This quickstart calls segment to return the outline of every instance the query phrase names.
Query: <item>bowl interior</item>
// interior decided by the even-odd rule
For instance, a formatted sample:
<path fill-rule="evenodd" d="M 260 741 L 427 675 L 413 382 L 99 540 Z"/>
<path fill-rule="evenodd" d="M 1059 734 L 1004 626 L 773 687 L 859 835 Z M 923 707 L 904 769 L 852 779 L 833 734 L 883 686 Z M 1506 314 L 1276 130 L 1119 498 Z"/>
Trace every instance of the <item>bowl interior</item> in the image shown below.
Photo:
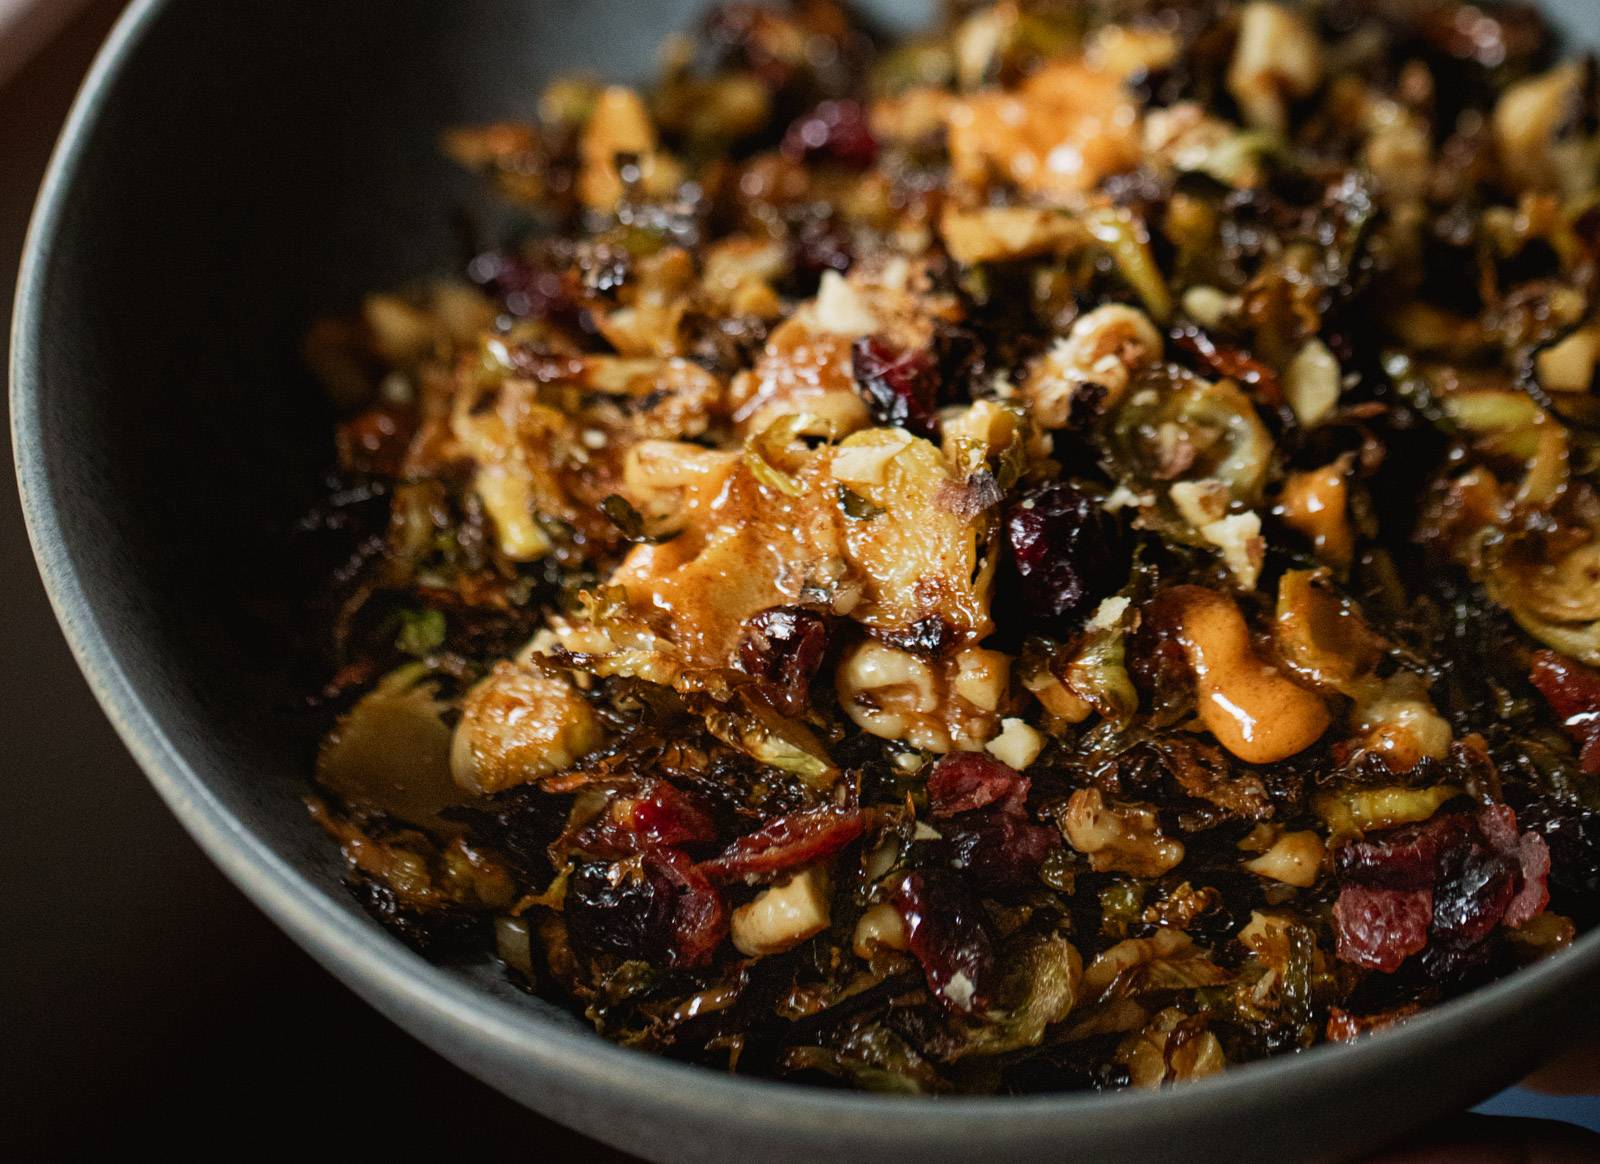
<path fill-rule="evenodd" d="M 401 981 L 428 973 L 370 925 L 339 884 L 339 861 L 301 806 L 316 724 L 295 710 L 306 690 L 282 630 L 306 582 L 284 551 L 282 532 L 310 503 L 331 456 L 327 407 L 299 360 L 299 339 L 313 318 L 352 307 L 366 291 L 461 268 L 464 217 L 485 240 L 516 225 L 436 148 L 439 132 L 453 124 L 529 115 L 547 78 L 579 68 L 627 79 L 649 74 L 662 35 L 690 24 L 696 0 L 550 2 L 398 0 L 372 4 L 221 6 L 202 0 L 136 4 L 113 61 L 86 93 L 44 202 L 23 284 L 17 336 L 16 429 L 30 520 L 59 612 L 99 692 L 163 792 L 233 876 L 259 897 L 266 864 L 297 870 L 313 887 L 315 919 L 267 906 L 334 968 L 408 1023 L 451 1025 L 454 1056 L 526 1099 L 504 1058 L 460 1045 L 465 1031 L 489 1026 L 468 991 L 426 1004 L 451 1014 L 419 1017 L 423 1002 L 395 1002 Z M 488 966 L 451 971 L 474 988 L 577 1031 L 566 1012 L 513 990 Z M 745 1107 L 775 1089 L 743 1084 L 729 1091 L 727 1118 L 756 1119 Z M 1587 0 L 1551 4 L 1597 41 L 1600 22 Z M 675 1149 L 563 1110 L 560 1114 L 666 1157 Z M 867 1112 L 871 1101 L 794 1101 L 798 1110 Z M 932 4 L 879 5 L 895 22 L 915 22 Z M 584 1069 L 613 1075 L 625 1061 L 605 1048 Z M 872 1130 L 858 1121 L 851 1129 L 858 1145 Z M 1155 1111 L 1130 1099 L 1122 1111 Z"/>

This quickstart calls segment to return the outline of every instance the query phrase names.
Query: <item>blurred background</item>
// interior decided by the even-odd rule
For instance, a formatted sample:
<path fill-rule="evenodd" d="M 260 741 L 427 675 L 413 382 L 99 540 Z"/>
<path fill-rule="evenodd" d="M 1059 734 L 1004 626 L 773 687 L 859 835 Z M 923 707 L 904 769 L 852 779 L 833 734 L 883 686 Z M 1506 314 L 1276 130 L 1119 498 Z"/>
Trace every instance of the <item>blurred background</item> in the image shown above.
<path fill-rule="evenodd" d="M 0 850 L 0 1020 L 5 1100 L 0 1102 L 0 1158 L 75 1158 L 149 1147 L 176 1156 L 245 1147 L 262 1152 L 358 1153 L 361 1159 L 469 1153 L 481 1161 L 575 1154 L 588 1162 L 626 1159 L 524 1111 L 461 1073 L 378 1016 L 298 951 L 211 867 L 158 800 L 99 712 L 64 646 L 37 579 L 8 470 L 0 475 L 0 570 L 7 618 L 0 645 L 0 816 L 13 830 Z M 0 304 L 9 320 L 11 283 L 36 188 L 73 93 L 124 0 L 0 0 Z M 1600 1098 L 1554 1099 L 1518 1089 L 1479 1110 L 1563 1119 L 1600 1130 Z"/>

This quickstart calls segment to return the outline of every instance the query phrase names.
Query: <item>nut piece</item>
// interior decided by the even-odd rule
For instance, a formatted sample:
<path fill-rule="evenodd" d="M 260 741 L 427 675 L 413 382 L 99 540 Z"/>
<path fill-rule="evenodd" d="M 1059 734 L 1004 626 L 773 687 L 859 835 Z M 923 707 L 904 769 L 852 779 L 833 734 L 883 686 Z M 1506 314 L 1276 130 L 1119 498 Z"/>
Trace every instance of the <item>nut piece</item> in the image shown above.
<path fill-rule="evenodd" d="M 1251 126 L 1281 132 L 1288 128 L 1288 100 L 1310 96 L 1321 82 L 1323 68 L 1321 47 L 1317 37 L 1300 16 L 1283 5 L 1258 1 L 1247 5 L 1241 17 L 1237 45 L 1225 82 Z"/>
<path fill-rule="evenodd" d="M 1537 374 L 1539 383 L 1549 392 L 1570 393 L 1588 393 L 1595 379 L 1597 364 L 1600 364 L 1600 326 L 1591 325 L 1580 329 L 1540 352 L 1537 358 Z"/>
<path fill-rule="evenodd" d="M 1274 844 L 1258 857 L 1243 864 L 1244 868 L 1260 876 L 1299 888 L 1308 888 L 1316 884 L 1325 852 L 1324 845 L 1316 832 L 1308 830 L 1284 834 Z"/>
<path fill-rule="evenodd" d="M 734 911 L 731 918 L 731 938 L 734 946 L 748 957 L 760 957 L 786 951 L 827 928 L 830 918 L 828 884 L 825 870 L 819 866 L 813 866 L 762 892 L 752 901 Z"/>
<path fill-rule="evenodd" d="M 998 710 L 1009 686 L 1009 658 L 1000 652 L 971 648 L 935 665 L 911 653 L 867 639 L 849 650 L 841 660 L 835 679 L 840 704 L 857 727 L 880 738 L 903 741 L 919 749 L 941 753 L 954 749 L 978 750 L 1000 730 Z"/>
<path fill-rule="evenodd" d="M 1342 385 L 1342 371 L 1336 357 L 1321 340 L 1314 338 L 1302 347 L 1285 370 L 1283 384 L 1284 395 L 1301 425 L 1311 428 L 1327 418 L 1337 406 Z"/>
<path fill-rule="evenodd" d="M 1176 639 L 1186 654 L 1197 685 L 1199 718 L 1224 748 L 1246 763 L 1271 763 L 1295 754 L 1315 743 L 1332 721 L 1321 698 L 1296 684 L 1254 652 L 1244 618 L 1232 598 L 1202 587 L 1183 585 L 1158 598 L 1157 614 L 1176 618 Z"/>
<path fill-rule="evenodd" d="M 647 194 L 666 194 L 682 177 L 681 168 L 672 159 L 658 152 L 656 131 L 643 99 L 629 87 L 613 86 L 601 91 L 580 140 L 581 167 L 578 184 L 580 198 L 588 209 L 604 212 L 614 210 L 627 191 L 618 163 L 619 156 L 635 158 L 640 185 Z"/>
<path fill-rule="evenodd" d="M 815 322 L 820 330 L 830 334 L 852 338 L 873 333 L 879 329 L 880 322 L 866 301 L 856 289 L 834 270 L 823 272 L 815 302 Z"/>
<path fill-rule="evenodd" d="M 565 679 L 503 661 L 467 694 L 451 745 L 451 771 L 457 784 L 473 793 L 493 793 L 561 771 L 601 743 L 602 731 L 590 706 Z"/>
<path fill-rule="evenodd" d="M 1162 355 L 1163 339 L 1146 313 L 1127 305 L 1113 304 L 1097 308 L 1076 321 L 1066 338 L 1061 340 L 1034 365 L 1019 391 L 1036 423 L 1047 429 L 1065 428 L 1071 421 L 1076 397 L 1092 390 L 1100 396 L 1094 403 L 1101 411 L 1110 409 L 1121 399 L 1135 375 Z"/>
<path fill-rule="evenodd" d="M 1280 514 L 1285 524 L 1310 540 L 1317 557 L 1332 565 L 1342 567 L 1350 562 L 1355 546 L 1355 533 L 1348 516 L 1349 489 L 1347 475 L 1351 466 L 1349 454 L 1322 468 L 1291 473 L 1286 481 L 1280 503 Z"/>
<path fill-rule="evenodd" d="M 951 105 L 947 111 L 952 185 L 977 193 L 987 191 L 997 176 L 1042 201 L 1062 204 L 1095 188 L 1109 175 L 1136 167 L 1140 159 L 1139 111 L 1118 75 L 1074 60 L 1058 60 L 1035 71 L 1013 92 L 985 89 Z"/>
<path fill-rule="evenodd" d="M 1155 811 L 1142 805 L 1109 805 L 1098 788 L 1075 790 L 1060 825 L 1071 847 L 1089 856 L 1092 868 L 1097 872 L 1117 871 L 1143 877 L 1160 876 L 1181 863 L 1185 847 L 1178 841 L 1161 834 Z"/>
<path fill-rule="evenodd" d="M 1427 687 L 1419 676 L 1401 671 L 1387 680 L 1372 695 L 1359 701 L 1354 716 L 1357 726 L 1365 735 L 1364 748 L 1382 757 L 1390 771 L 1397 773 L 1409 772 L 1424 758 L 1442 760 L 1448 752 L 1453 736 L 1449 722 L 1440 715 L 1429 697 Z"/>
<path fill-rule="evenodd" d="M 985 745 L 987 751 L 997 759 L 1018 771 L 1024 770 L 1037 759 L 1044 746 L 1044 737 L 1035 729 L 1019 718 L 1004 718 L 1002 722 L 1002 730 L 1000 735 Z"/>
<path fill-rule="evenodd" d="M 878 903 L 868 907 L 861 915 L 853 933 L 852 948 L 859 958 L 869 959 L 880 949 L 906 950 L 909 946 L 909 933 L 903 917 L 893 906 L 885 903 Z"/>

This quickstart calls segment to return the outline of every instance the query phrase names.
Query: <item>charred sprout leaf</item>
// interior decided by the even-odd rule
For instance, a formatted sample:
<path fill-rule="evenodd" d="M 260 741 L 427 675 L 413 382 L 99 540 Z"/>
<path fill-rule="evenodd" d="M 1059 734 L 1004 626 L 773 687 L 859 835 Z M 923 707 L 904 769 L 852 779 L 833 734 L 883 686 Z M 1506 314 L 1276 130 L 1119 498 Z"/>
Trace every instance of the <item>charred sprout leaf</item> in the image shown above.
<path fill-rule="evenodd" d="M 437 824 L 440 812 L 466 798 L 452 780 L 450 768 L 451 732 L 443 720 L 444 707 L 437 699 L 437 692 L 422 664 L 412 664 L 392 672 L 346 714 L 325 739 L 317 757 L 317 781 L 348 805 L 370 807 L 418 825 Z"/>
<path fill-rule="evenodd" d="M 619 494 L 609 494 L 599 502 L 599 509 L 623 535 L 624 539 L 632 544 L 660 544 L 671 539 L 674 534 L 652 535 L 647 532 L 644 518 L 634 506 Z"/>
<path fill-rule="evenodd" d="M 715 736 L 759 762 L 791 774 L 819 789 L 830 788 L 837 778 L 838 771 L 824 746 L 810 729 L 797 720 L 786 717 L 756 702 L 744 700 L 740 706 L 714 708 L 706 712 L 705 720 L 708 730 Z"/>
<path fill-rule="evenodd" d="M 1141 492 L 1176 481 L 1219 481 L 1226 485 L 1231 499 L 1251 506 L 1258 501 L 1272 466 L 1274 447 L 1269 433 L 1248 397 L 1232 381 L 1207 382 L 1175 368 L 1161 372 L 1148 391 L 1135 390 L 1113 419 L 1110 439 L 1115 468 L 1129 487 Z"/>
<path fill-rule="evenodd" d="M 1055 935 L 1022 934 L 1006 944 L 1000 953 L 1007 972 L 994 1007 L 984 1024 L 972 1027 L 960 1055 L 996 1055 L 1038 1046 L 1044 1040 L 1046 1029 L 1067 1019 L 1077 1002 L 1082 974 L 1082 960 L 1068 939 Z"/>
<path fill-rule="evenodd" d="M 783 1066 L 792 1072 L 817 1071 L 843 1079 L 865 1090 L 879 1093 L 913 1095 L 938 1094 L 949 1090 L 949 1084 L 900 1036 L 882 1024 L 875 1024 L 854 1031 L 832 1046 L 799 1046 L 787 1048 L 783 1056 Z"/>
<path fill-rule="evenodd" d="M 989 924 L 979 901 L 959 878 L 940 869 L 907 874 L 894 891 L 893 904 L 905 920 L 910 948 L 922 966 L 930 989 L 943 1005 L 965 1014 L 980 1013 L 987 1009 L 997 988 L 997 958 Z"/>
<path fill-rule="evenodd" d="M 1166 280 L 1151 253 L 1149 233 L 1144 223 L 1121 207 L 1092 212 L 1084 220 L 1089 233 L 1111 256 L 1123 278 L 1139 297 L 1152 318 L 1162 323 L 1169 321 L 1174 308 Z"/>
<path fill-rule="evenodd" d="M 850 520 L 870 520 L 880 516 L 886 511 L 881 507 L 877 506 L 844 485 L 839 485 L 837 491 L 840 509 Z"/>
<path fill-rule="evenodd" d="M 403 652 L 418 658 L 423 658 L 440 648 L 445 642 L 447 631 L 446 616 L 440 611 L 431 608 L 417 611 L 402 611 L 399 616 L 400 626 L 396 636 L 396 647 Z"/>
<path fill-rule="evenodd" d="M 790 496 L 800 496 L 804 488 L 795 474 L 799 468 L 805 449 L 799 438 L 801 434 L 816 431 L 819 423 L 816 418 L 802 413 L 782 417 L 745 444 L 744 463 L 762 484 Z"/>

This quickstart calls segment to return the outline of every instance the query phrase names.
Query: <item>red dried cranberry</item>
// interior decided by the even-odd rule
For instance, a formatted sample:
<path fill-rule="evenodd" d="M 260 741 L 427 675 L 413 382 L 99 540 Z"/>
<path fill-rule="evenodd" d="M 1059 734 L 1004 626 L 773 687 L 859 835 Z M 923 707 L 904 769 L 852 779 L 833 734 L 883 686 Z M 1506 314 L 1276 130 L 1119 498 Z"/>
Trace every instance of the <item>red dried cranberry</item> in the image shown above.
<path fill-rule="evenodd" d="M 1515 811 L 1504 805 L 1488 805 L 1477 810 L 1443 813 L 1425 822 L 1384 830 L 1345 844 L 1335 853 L 1335 868 L 1344 885 L 1335 908 L 1340 959 L 1392 972 L 1410 954 L 1425 952 L 1423 971 L 1436 978 L 1457 977 L 1483 962 L 1489 954 L 1486 941 L 1499 925 L 1520 925 L 1543 910 L 1548 900 L 1549 850 L 1537 832 L 1519 833 Z M 1418 894 L 1428 897 L 1429 917 L 1419 936 L 1416 924 Z"/>
<path fill-rule="evenodd" d="M 1442 852 L 1460 844 L 1471 827 L 1470 817 L 1452 812 L 1425 822 L 1378 831 L 1363 838 L 1348 841 L 1335 851 L 1335 869 L 1342 881 L 1375 888 L 1408 889 L 1431 888 L 1439 878 Z"/>
<path fill-rule="evenodd" d="M 1507 805 L 1488 805 L 1479 810 L 1478 822 L 1490 844 L 1513 864 L 1518 874 L 1518 889 L 1504 911 L 1503 924 L 1516 928 L 1544 911 L 1549 901 L 1549 884 L 1551 869 L 1551 852 L 1543 836 L 1532 830 L 1519 834 L 1516 812 Z"/>
<path fill-rule="evenodd" d="M 580 949 L 621 954 L 632 958 L 663 959 L 676 966 L 699 966 L 708 961 L 727 933 L 728 913 L 722 897 L 683 852 L 662 846 L 619 862 L 595 862 L 577 866 L 568 881 L 563 910 L 569 933 Z"/>
<path fill-rule="evenodd" d="M 1551 853 L 1543 837 L 1536 833 L 1524 833 L 1519 842 L 1518 858 L 1523 885 L 1507 907 L 1503 920 L 1504 925 L 1516 928 L 1544 912 L 1550 901 L 1549 881 L 1552 865 Z"/>
<path fill-rule="evenodd" d="M 1547 883 L 1579 900 L 1600 898 L 1600 815 L 1582 806 L 1537 799 L 1519 807 L 1519 818 L 1546 842 L 1550 867 Z"/>
<path fill-rule="evenodd" d="M 1590 775 L 1600 774 L 1600 673 L 1549 649 L 1534 652 L 1530 680 L 1562 722 L 1563 732 L 1580 746 L 1580 765 Z"/>
<path fill-rule="evenodd" d="M 1020 797 L 1025 800 L 1030 782 L 1007 765 L 987 754 L 971 752 L 953 752 L 940 759 L 932 768 L 927 779 L 927 788 L 932 814 L 937 817 L 947 817 L 981 808 L 1011 796 L 1020 789 Z"/>
<path fill-rule="evenodd" d="M 843 272 L 849 270 L 854 261 L 853 243 L 848 230 L 831 216 L 808 215 L 792 226 L 789 245 L 789 257 L 791 264 L 796 270 L 813 277 L 805 282 L 806 294 L 814 293 L 817 285 L 816 278 L 828 270 Z"/>
<path fill-rule="evenodd" d="M 669 960 L 674 966 L 692 967 L 707 964 L 726 936 L 729 926 L 728 910 L 720 893 L 685 854 L 675 849 L 658 849 L 646 855 L 646 860 L 656 862 L 661 874 L 677 890 L 671 911 Z"/>
<path fill-rule="evenodd" d="M 1443 856 L 1439 877 L 1433 889 L 1433 908 L 1430 941 L 1461 949 L 1483 942 L 1500 922 L 1516 892 L 1518 875 L 1516 864 L 1504 855 L 1471 840 L 1446 852 Z"/>
<path fill-rule="evenodd" d="M 658 782 L 647 795 L 633 801 L 629 813 L 631 829 L 641 847 L 670 846 L 714 840 L 716 833 L 714 820 L 698 798 L 664 782 Z"/>
<path fill-rule="evenodd" d="M 568 879 L 563 911 L 570 937 L 581 950 L 618 953 L 633 957 L 658 958 L 666 954 L 669 946 L 675 889 L 659 863 L 640 858 L 617 862 L 596 862 L 579 865 Z"/>
<path fill-rule="evenodd" d="M 852 371 L 856 388 L 879 423 L 901 427 L 918 436 L 933 437 L 937 430 L 936 412 L 939 390 L 936 360 L 928 351 L 901 351 L 878 336 L 862 336 L 852 344 Z"/>
<path fill-rule="evenodd" d="M 499 298 L 508 314 L 521 318 L 550 319 L 570 323 L 576 322 L 579 310 L 572 286 L 564 274 L 532 265 L 519 257 L 501 252 L 487 252 L 474 258 L 468 266 L 468 277 Z"/>
<path fill-rule="evenodd" d="M 1062 843 L 1058 831 L 1032 822 L 1025 807 L 1031 781 L 1000 761 L 980 753 L 955 752 L 943 757 L 930 772 L 927 785 L 931 811 L 936 818 L 955 818 L 941 827 L 955 867 L 965 871 L 980 888 L 993 892 L 1022 889 L 1037 883 L 1039 866 Z"/>
<path fill-rule="evenodd" d="M 709 877 L 722 880 L 752 877 L 767 877 L 816 863 L 833 855 L 859 837 L 864 827 L 859 810 L 826 807 L 802 811 L 776 818 L 755 831 L 737 839 L 722 855 L 702 863 L 698 868 Z"/>
<path fill-rule="evenodd" d="M 1078 619 L 1124 583 L 1130 568 L 1130 555 L 1118 521 L 1103 509 L 1095 497 L 1065 482 L 1055 482 L 1033 489 L 1008 509 L 1004 526 L 1025 601 L 1037 614 L 1054 619 Z"/>
<path fill-rule="evenodd" d="M 896 889 L 892 902 L 907 924 L 910 950 L 922 966 L 930 991 L 945 1005 L 969 1014 L 984 1009 L 992 994 L 996 965 L 994 945 L 982 907 L 958 875 L 941 870 L 927 870 L 908 874 Z"/>
<path fill-rule="evenodd" d="M 975 812 L 963 814 L 941 829 L 951 852 L 951 864 L 966 873 L 979 888 L 990 893 L 1024 890 L 1039 884 L 1039 868 L 1049 855 L 1061 847 L 1062 841 L 1058 830 L 1033 823 L 1021 807 L 1006 801 Z"/>
<path fill-rule="evenodd" d="M 810 684 L 822 661 L 829 635 L 827 620 L 817 612 L 794 606 L 768 608 L 746 620 L 739 649 L 739 661 L 744 670 L 765 682 L 781 709 L 793 714 L 801 713 L 808 703 Z"/>
<path fill-rule="evenodd" d="M 864 169 L 871 166 L 877 155 L 877 143 L 871 132 L 865 109 L 858 100 L 824 100 L 812 111 L 791 124 L 785 134 L 781 147 L 784 155 L 794 161 L 801 162 L 823 159 L 851 168 Z"/>
<path fill-rule="evenodd" d="M 1370 969 L 1391 973 L 1399 969 L 1406 958 L 1425 949 L 1433 910 L 1432 892 L 1427 889 L 1401 890 L 1346 886 L 1339 895 L 1333 910 L 1337 936 L 1337 955 L 1340 960 Z"/>

